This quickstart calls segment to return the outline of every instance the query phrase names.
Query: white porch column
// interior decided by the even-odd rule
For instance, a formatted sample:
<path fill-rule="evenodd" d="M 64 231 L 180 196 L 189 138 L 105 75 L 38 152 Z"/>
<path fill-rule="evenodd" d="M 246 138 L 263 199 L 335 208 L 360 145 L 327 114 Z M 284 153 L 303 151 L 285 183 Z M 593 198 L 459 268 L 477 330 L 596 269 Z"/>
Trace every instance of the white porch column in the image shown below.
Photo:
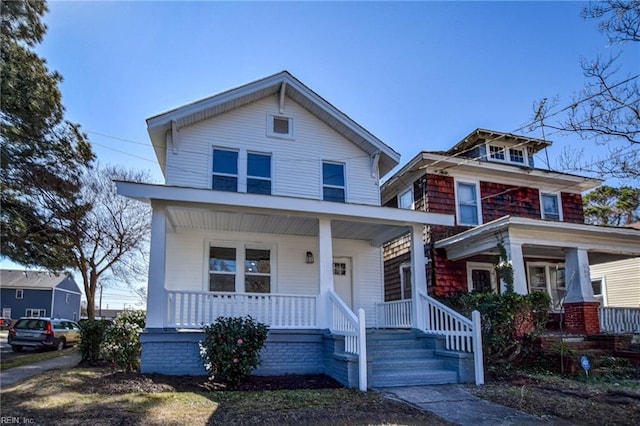
<path fill-rule="evenodd" d="M 567 250 L 565 256 L 565 284 L 567 291 L 564 303 L 587 302 L 597 302 L 594 296 L 590 276 L 588 253 L 585 249 L 572 248 Z"/>
<path fill-rule="evenodd" d="M 514 292 L 520 294 L 528 294 L 528 288 L 526 278 L 526 273 L 522 245 L 517 243 L 509 242 L 504 242 L 508 259 L 511 263 L 513 272 L 514 284 Z M 501 279 L 500 285 L 501 293 L 503 293 L 506 289 L 506 283 Z"/>
<path fill-rule="evenodd" d="M 167 297 L 165 287 L 166 249 L 166 206 L 162 204 L 158 204 L 152 203 L 152 219 L 150 245 L 150 252 L 147 295 L 146 326 L 147 329 L 155 329 L 164 328 L 168 313 L 167 308 Z"/>
<path fill-rule="evenodd" d="M 329 315 L 329 291 L 334 290 L 333 271 L 332 233 L 331 228 L 331 220 L 320 217 L 319 222 L 318 242 L 319 246 L 318 256 L 319 274 L 318 320 L 320 328 L 329 328 L 331 319 Z"/>
<path fill-rule="evenodd" d="M 424 316 L 422 310 L 422 306 L 420 302 L 419 293 L 427 294 L 425 257 L 424 252 L 423 225 L 415 225 L 410 228 L 411 234 L 411 283 L 413 304 L 412 321 L 413 326 L 420 329 L 423 328 L 422 320 Z"/>

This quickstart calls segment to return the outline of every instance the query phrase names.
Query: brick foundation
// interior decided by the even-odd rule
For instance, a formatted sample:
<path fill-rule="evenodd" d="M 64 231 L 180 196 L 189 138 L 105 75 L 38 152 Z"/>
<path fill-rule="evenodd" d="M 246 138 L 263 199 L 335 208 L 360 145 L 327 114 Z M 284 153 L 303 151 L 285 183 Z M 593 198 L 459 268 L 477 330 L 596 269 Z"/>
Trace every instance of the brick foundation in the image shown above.
<path fill-rule="evenodd" d="M 564 309 L 564 328 L 568 333 L 575 334 L 585 334 L 589 335 L 598 333 L 600 332 L 599 323 L 598 309 L 600 305 L 599 302 L 576 302 L 574 303 L 566 303 L 563 305 Z"/>

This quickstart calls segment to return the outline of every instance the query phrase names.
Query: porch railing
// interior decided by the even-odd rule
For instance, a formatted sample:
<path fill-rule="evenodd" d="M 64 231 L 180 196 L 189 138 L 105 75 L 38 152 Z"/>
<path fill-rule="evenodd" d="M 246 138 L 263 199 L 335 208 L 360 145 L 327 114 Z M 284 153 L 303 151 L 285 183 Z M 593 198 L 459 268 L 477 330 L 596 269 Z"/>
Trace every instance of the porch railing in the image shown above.
<path fill-rule="evenodd" d="M 254 319 L 273 328 L 290 329 L 297 329 L 318 328 L 316 296 L 310 295 L 265 294 L 259 293 L 240 294 L 236 293 L 219 293 L 188 291 L 167 291 L 168 309 L 167 326 L 178 328 L 201 328 L 203 324 L 209 324 L 215 321 L 219 316 L 234 317 L 251 315 Z"/>
<path fill-rule="evenodd" d="M 600 332 L 616 333 L 633 333 L 640 332 L 640 308 L 607 307 L 600 307 L 599 312 Z"/>
<path fill-rule="evenodd" d="M 329 291 L 330 320 L 330 331 L 335 334 L 345 337 L 345 352 L 354 355 L 358 355 L 359 361 L 359 388 L 362 392 L 367 390 L 367 369 L 366 346 L 366 331 L 365 314 L 363 309 L 359 309 L 357 317 L 353 312 L 345 303 L 334 291 Z"/>
<path fill-rule="evenodd" d="M 377 315 L 376 320 L 377 327 L 382 328 L 388 327 L 397 328 L 411 328 L 412 322 L 412 306 L 413 304 L 411 299 L 402 300 L 380 303 L 376 303 L 376 311 Z"/>

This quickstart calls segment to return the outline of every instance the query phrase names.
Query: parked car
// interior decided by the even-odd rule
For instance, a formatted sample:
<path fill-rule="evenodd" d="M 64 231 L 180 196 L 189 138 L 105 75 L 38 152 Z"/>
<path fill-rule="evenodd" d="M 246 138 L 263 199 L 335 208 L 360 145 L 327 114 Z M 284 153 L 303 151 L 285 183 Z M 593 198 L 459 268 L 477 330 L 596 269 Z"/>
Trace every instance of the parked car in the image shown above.
<path fill-rule="evenodd" d="M 0 317 L 0 330 L 8 330 L 10 327 L 12 322 L 11 318 Z"/>
<path fill-rule="evenodd" d="M 8 342 L 14 351 L 19 352 L 24 347 L 42 347 L 60 350 L 69 345 L 76 344 L 80 341 L 80 328 L 78 324 L 70 320 L 54 318 L 21 318 L 9 329 Z"/>

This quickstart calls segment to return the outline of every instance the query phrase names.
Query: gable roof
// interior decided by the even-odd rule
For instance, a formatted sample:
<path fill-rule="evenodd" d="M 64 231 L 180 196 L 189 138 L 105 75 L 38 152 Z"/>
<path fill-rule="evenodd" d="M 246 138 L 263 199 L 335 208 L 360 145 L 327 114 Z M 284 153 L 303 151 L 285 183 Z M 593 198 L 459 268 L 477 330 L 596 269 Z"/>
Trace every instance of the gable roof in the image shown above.
<path fill-rule="evenodd" d="M 65 273 L 55 273 L 43 271 L 34 271 L 16 270 L 2 269 L 0 272 L 0 288 L 42 289 L 52 289 L 56 287 L 66 279 L 69 278 L 74 280 Z"/>
<path fill-rule="evenodd" d="M 279 93 L 283 90 L 286 95 L 371 156 L 379 153 L 379 164 L 380 176 L 384 176 L 400 162 L 400 154 L 394 150 L 328 102 L 286 71 L 278 73 L 250 83 L 173 109 L 151 117 L 147 119 L 147 127 L 156 155 L 161 167 L 164 173 L 166 158 L 166 133 L 170 130 L 188 126 L 269 96 Z"/>

